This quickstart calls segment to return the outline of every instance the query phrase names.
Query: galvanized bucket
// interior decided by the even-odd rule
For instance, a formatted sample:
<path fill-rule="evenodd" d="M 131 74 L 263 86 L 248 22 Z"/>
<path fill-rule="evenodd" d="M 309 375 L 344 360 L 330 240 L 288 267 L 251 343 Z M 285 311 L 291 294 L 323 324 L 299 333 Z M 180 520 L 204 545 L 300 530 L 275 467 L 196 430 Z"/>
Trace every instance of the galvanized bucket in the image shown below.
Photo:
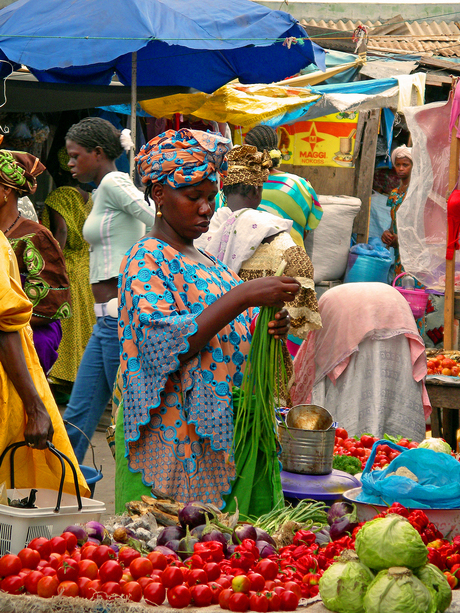
<path fill-rule="evenodd" d="M 280 443 L 282 449 L 280 459 L 284 470 L 292 473 L 309 474 L 317 475 L 328 474 L 332 472 L 332 466 L 335 435 L 335 429 L 333 425 L 333 418 L 327 410 L 316 405 L 298 405 L 290 410 L 286 417 L 286 425 L 280 425 L 278 429 Z M 299 425 L 303 427 L 294 427 Z"/>

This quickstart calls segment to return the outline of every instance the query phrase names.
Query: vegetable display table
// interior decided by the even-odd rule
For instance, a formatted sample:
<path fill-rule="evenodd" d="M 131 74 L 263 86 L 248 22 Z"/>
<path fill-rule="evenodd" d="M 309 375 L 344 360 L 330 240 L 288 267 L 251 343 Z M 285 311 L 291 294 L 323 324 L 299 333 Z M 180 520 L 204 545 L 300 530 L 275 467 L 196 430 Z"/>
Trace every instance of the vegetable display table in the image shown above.
<path fill-rule="evenodd" d="M 460 394 L 460 379 L 452 377 L 435 378 L 429 375 L 426 380 L 426 386 L 433 410 L 431 417 L 432 433 L 432 437 L 442 437 L 448 442 L 455 452 L 457 448 L 457 430 L 459 426 Z"/>

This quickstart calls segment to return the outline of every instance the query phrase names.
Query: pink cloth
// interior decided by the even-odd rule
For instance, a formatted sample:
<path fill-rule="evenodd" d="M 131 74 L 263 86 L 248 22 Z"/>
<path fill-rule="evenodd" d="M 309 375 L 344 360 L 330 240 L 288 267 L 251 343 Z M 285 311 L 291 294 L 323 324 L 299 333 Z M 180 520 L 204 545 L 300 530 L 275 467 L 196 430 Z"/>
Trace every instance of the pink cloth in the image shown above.
<path fill-rule="evenodd" d="M 457 83 L 453 99 L 451 114 L 449 126 L 449 142 L 451 141 L 452 131 L 458 118 L 460 115 L 460 87 Z M 457 138 L 460 138 L 460 121 L 457 126 Z"/>
<path fill-rule="evenodd" d="M 359 345 L 365 338 L 386 339 L 402 334 L 406 336 L 410 345 L 413 378 L 417 382 L 422 381 L 424 414 L 426 419 L 431 414 L 431 406 L 424 382 L 427 371 L 425 348 L 424 342 L 418 332 L 415 321 L 408 303 L 398 291 L 390 286 L 382 283 L 348 283 L 333 288 L 324 293 L 318 303 L 323 325 L 322 329 L 310 332 L 306 341 L 304 341 L 294 361 L 295 377 L 295 385 L 291 391 L 292 401 L 296 404 L 309 403 L 314 384 L 326 376 L 334 383 L 347 367 L 353 353 L 359 350 Z"/>

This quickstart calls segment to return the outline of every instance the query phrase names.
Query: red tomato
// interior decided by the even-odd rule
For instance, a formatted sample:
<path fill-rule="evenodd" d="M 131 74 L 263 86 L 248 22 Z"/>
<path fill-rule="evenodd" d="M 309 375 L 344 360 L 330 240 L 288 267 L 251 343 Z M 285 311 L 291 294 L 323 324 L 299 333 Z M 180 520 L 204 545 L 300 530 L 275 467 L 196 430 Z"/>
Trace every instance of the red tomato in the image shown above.
<path fill-rule="evenodd" d="M 24 585 L 24 579 L 20 576 L 16 574 L 9 575 L 2 580 L 0 584 L 0 589 L 5 592 L 10 594 L 17 595 L 23 592 L 25 588 Z"/>
<path fill-rule="evenodd" d="M 112 599 L 121 596 L 121 587 L 118 582 L 113 581 L 109 581 L 102 584 L 100 588 L 101 593 L 104 599 Z"/>
<path fill-rule="evenodd" d="M 385 445 L 381 445 L 377 448 L 380 453 L 387 454 L 387 455 L 393 451 L 388 445 L 384 444 Z"/>
<path fill-rule="evenodd" d="M 239 592 L 241 593 L 234 593 L 230 596 L 229 603 L 229 609 L 234 612 L 241 613 L 245 613 L 249 608 L 249 598 L 246 593 Z"/>
<path fill-rule="evenodd" d="M 157 581 L 150 577 L 142 577 L 138 579 L 138 583 L 140 584 L 143 591 L 144 591 L 147 585 L 154 582 L 163 585 L 161 581 Z"/>
<path fill-rule="evenodd" d="M 361 444 L 366 448 L 372 448 L 374 441 L 374 437 L 369 435 L 362 435 L 360 439 Z"/>
<path fill-rule="evenodd" d="M 365 449 L 361 447 L 356 447 L 355 452 L 355 457 L 361 458 L 365 456 Z"/>
<path fill-rule="evenodd" d="M 101 581 L 98 579 L 94 580 L 91 580 L 85 587 L 84 591 L 83 596 L 88 599 L 91 599 L 98 596 L 101 592 Z"/>
<path fill-rule="evenodd" d="M 37 588 L 37 595 L 44 598 L 49 598 L 56 595 L 59 581 L 56 575 L 52 576 L 45 576 L 38 581 Z"/>
<path fill-rule="evenodd" d="M 418 447 L 418 444 L 416 442 L 413 442 L 409 443 L 408 447 L 409 449 L 413 449 Z"/>
<path fill-rule="evenodd" d="M 216 580 L 216 584 L 217 583 L 221 585 L 223 589 L 227 589 L 231 587 L 231 580 L 226 577 L 222 576 Z"/>
<path fill-rule="evenodd" d="M 138 557 L 132 561 L 129 567 L 129 570 L 134 579 L 137 579 L 143 576 L 150 576 L 153 570 L 153 566 L 151 561 L 145 557 Z"/>
<path fill-rule="evenodd" d="M 130 581 L 123 585 L 121 590 L 122 594 L 128 597 L 128 599 L 134 602 L 140 602 L 142 598 L 142 589 L 139 583 L 135 581 Z"/>
<path fill-rule="evenodd" d="M 163 605 L 166 595 L 166 591 L 163 585 L 159 583 L 155 582 L 150 582 L 143 588 L 143 592 L 144 598 L 147 603 L 157 605 Z"/>
<path fill-rule="evenodd" d="M 36 570 L 31 573 L 27 575 L 27 576 L 24 580 L 24 584 L 26 589 L 28 593 L 33 594 L 37 594 L 37 585 L 39 580 L 44 576 L 42 572 Z"/>
<path fill-rule="evenodd" d="M 53 537 L 50 541 L 51 551 L 53 553 L 64 554 L 66 551 L 66 540 L 60 536 L 55 536 L 57 537 Z"/>
<path fill-rule="evenodd" d="M 85 559 L 78 562 L 78 566 L 79 572 L 80 577 L 86 577 L 92 580 L 96 579 L 98 576 L 98 569 L 97 565 L 93 560 Z"/>
<path fill-rule="evenodd" d="M 37 537 L 31 540 L 27 547 L 38 550 L 42 559 L 48 558 L 51 552 L 51 548 L 50 541 L 44 537 Z"/>
<path fill-rule="evenodd" d="M 74 582 L 78 579 L 79 573 L 79 567 L 78 562 L 69 558 L 64 560 L 57 570 L 57 574 L 58 578 L 61 582 L 68 581 Z"/>
<path fill-rule="evenodd" d="M 212 604 L 219 604 L 219 597 L 220 593 L 223 589 L 222 585 L 221 585 L 215 581 L 212 581 L 208 583 L 212 593 Z"/>
<path fill-rule="evenodd" d="M 203 569 L 208 577 L 208 581 L 214 581 L 220 577 L 221 573 L 220 567 L 218 563 L 214 562 L 210 562 L 205 564 L 204 563 Z"/>
<path fill-rule="evenodd" d="M 404 438 L 403 438 L 398 441 L 398 443 L 399 445 L 404 447 L 408 447 L 408 446 L 410 442 L 408 439 Z"/>
<path fill-rule="evenodd" d="M 251 584 L 249 578 L 245 575 L 240 575 L 235 577 L 234 577 L 231 583 L 232 590 L 236 593 L 244 593 L 249 594 Z"/>
<path fill-rule="evenodd" d="M 191 603 L 197 606 L 200 607 L 210 606 L 212 602 L 213 597 L 213 593 L 211 589 L 208 585 L 200 584 L 202 585 L 195 585 L 190 589 L 191 597 Z"/>
<path fill-rule="evenodd" d="M 277 585 L 273 588 L 272 592 L 273 591 L 279 596 L 287 589 L 283 586 L 285 585 Z"/>
<path fill-rule="evenodd" d="M 280 596 L 280 602 L 281 610 L 286 611 L 294 611 L 297 607 L 299 603 L 299 599 L 295 593 L 291 591 L 287 590 Z"/>
<path fill-rule="evenodd" d="M 289 581 L 284 584 L 285 589 L 294 592 L 294 593 L 298 597 L 299 601 L 302 596 L 301 589 L 299 585 L 295 582 L 293 581 Z"/>
<path fill-rule="evenodd" d="M 452 376 L 452 372 L 450 368 L 444 368 L 441 370 L 441 374 L 447 376 Z"/>
<path fill-rule="evenodd" d="M 78 586 L 79 590 L 79 594 L 84 597 L 86 592 L 86 589 L 91 580 L 90 578 L 82 576 L 80 576 L 77 580 L 76 582 Z"/>
<path fill-rule="evenodd" d="M 78 562 L 82 561 L 81 560 L 81 554 L 80 549 L 77 549 L 72 552 L 70 557 Z"/>
<path fill-rule="evenodd" d="M 62 555 L 54 552 L 52 552 L 49 557 L 48 565 L 57 570 L 58 567 L 63 563 L 64 559 Z"/>
<path fill-rule="evenodd" d="M 44 576 L 57 576 L 57 570 L 51 566 L 47 565 L 48 566 L 41 567 L 40 570 L 42 572 Z"/>
<path fill-rule="evenodd" d="M 66 550 L 70 553 L 71 553 L 76 549 L 77 545 L 77 539 L 75 535 L 73 533 L 69 532 L 65 532 L 61 534 L 61 536 L 66 542 Z"/>
<path fill-rule="evenodd" d="M 173 588 L 180 585 L 184 582 L 184 576 L 180 568 L 176 567 L 170 566 L 163 571 L 162 578 L 161 576 L 163 585 L 167 588 Z"/>
<path fill-rule="evenodd" d="M 95 561 L 99 568 L 107 561 L 111 559 L 115 559 L 116 555 L 113 549 L 105 545 L 98 545 L 92 553 L 91 558 L 94 562 Z"/>
<path fill-rule="evenodd" d="M 219 604 L 222 609 L 224 609 L 228 610 L 229 608 L 229 600 L 233 593 L 233 590 L 230 588 L 225 588 L 220 592 L 219 597 Z"/>
<path fill-rule="evenodd" d="M 396 451 L 394 451 L 389 454 L 389 460 L 391 461 L 400 455 L 400 453 Z"/>
<path fill-rule="evenodd" d="M 265 613 L 268 611 L 268 607 L 269 603 L 268 600 L 264 594 L 257 592 L 255 592 L 250 595 L 249 605 L 251 610 L 260 613 Z"/>
<path fill-rule="evenodd" d="M 262 592 L 265 588 L 265 581 L 264 577 L 260 574 L 258 573 L 252 572 L 247 574 L 247 576 L 250 582 L 250 591 L 258 592 Z"/>
<path fill-rule="evenodd" d="M 268 610 L 271 611 L 279 611 L 280 609 L 280 596 L 278 595 L 273 591 L 265 591 L 264 594 L 268 601 Z"/>
<path fill-rule="evenodd" d="M 163 553 L 156 551 L 152 551 L 146 556 L 152 563 L 154 569 L 164 570 L 168 566 L 168 561 L 166 557 Z"/>
<path fill-rule="evenodd" d="M 168 603 L 174 608 L 184 608 L 188 606 L 191 601 L 191 593 L 188 587 L 181 585 L 177 585 L 168 590 L 167 595 Z"/>
<path fill-rule="evenodd" d="M 454 366 L 451 368 L 452 376 L 459 376 L 460 374 L 460 367 L 458 366 Z"/>
<path fill-rule="evenodd" d="M 188 572 L 186 582 L 190 587 L 194 585 L 204 584 L 208 584 L 208 577 L 206 573 L 203 569 L 193 569 Z"/>
<path fill-rule="evenodd" d="M 57 594 L 69 597 L 75 597 L 79 595 L 79 587 L 76 582 L 68 580 L 60 582 L 57 588 Z"/>
<path fill-rule="evenodd" d="M 20 558 L 16 555 L 10 554 L 6 554 L 0 558 L 0 577 L 6 577 L 10 575 L 18 575 L 22 568 L 22 563 Z"/>
<path fill-rule="evenodd" d="M 118 561 L 124 568 L 128 568 L 133 560 L 140 557 L 141 554 L 137 551 L 130 547 L 125 546 L 120 548 L 118 555 Z"/>
<path fill-rule="evenodd" d="M 344 440 L 348 438 L 348 433 L 345 429 L 341 428 L 337 428 L 335 433 L 336 437 L 338 437 L 344 439 Z"/>
<path fill-rule="evenodd" d="M 18 552 L 18 556 L 22 563 L 22 567 L 32 569 L 32 570 L 36 569 L 38 564 L 40 561 L 40 555 L 38 551 L 30 548 L 25 548 Z"/>
<path fill-rule="evenodd" d="M 121 565 L 115 560 L 108 560 L 103 563 L 99 569 L 99 578 L 103 584 L 113 582 L 119 582 L 123 575 L 123 569 Z M 135 578 L 133 574 L 134 579 Z"/>
<path fill-rule="evenodd" d="M 278 573 L 278 568 L 277 564 L 273 561 L 266 558 L 259 561 L 256 565 L 254 569 L 255 572 L 260 574 L 267 580 L 274 580 Z"/>
<path fill-rule="evenodd" d="M 99 548 L 96 546 L 91 544 L 89 545 L 81 548 L 81 560 L 88 559 L 92 559 L 93 553 Z"/>

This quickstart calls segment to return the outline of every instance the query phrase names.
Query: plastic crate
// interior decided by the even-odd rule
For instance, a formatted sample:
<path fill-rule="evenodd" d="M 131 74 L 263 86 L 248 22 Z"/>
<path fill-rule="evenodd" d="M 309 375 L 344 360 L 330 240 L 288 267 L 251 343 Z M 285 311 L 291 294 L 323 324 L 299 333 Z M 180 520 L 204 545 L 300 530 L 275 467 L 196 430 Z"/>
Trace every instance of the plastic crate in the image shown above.
<path fill-rule="evenodd" d="M 99 521 L 102 514 L 106 509 L 104 503 L 93 499 L 82 498 L 82 508 L 79 512 L 76 495 L 62 493 L 60 512 L 56 513 L 55 508 L 58 491 L 38 488 L 35 503 L 37 508 L 30 509 L 18 508 L 0 504 L 0 556 L 9 553 L 17 554 L 22 548 L 26 547 L 33 538 L 38 537 L 52 538 L 61 534 L 68 525 L 83 523 L 92 520 Z M 29 496 L 30 489 L 7 490 L 8 497 L 17 496 L 21 498 Z"/>

